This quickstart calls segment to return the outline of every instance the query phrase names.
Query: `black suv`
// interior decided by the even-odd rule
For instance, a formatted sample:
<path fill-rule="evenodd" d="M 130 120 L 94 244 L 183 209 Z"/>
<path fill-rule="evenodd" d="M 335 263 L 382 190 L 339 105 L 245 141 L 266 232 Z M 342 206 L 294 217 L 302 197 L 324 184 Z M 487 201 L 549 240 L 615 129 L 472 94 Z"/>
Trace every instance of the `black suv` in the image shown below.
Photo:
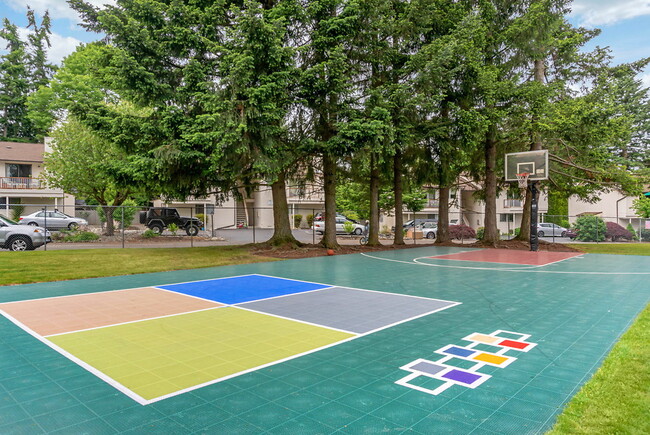
<path fill-rule="evenodd" d="M 155 207 L 145 212 L 140 212 L 140 223 L 145 225 L 154 232 L 158 234 L 162 233 L 170 224 L 175 224 L 180 228 L 184 229 L 189 236 L 196 236 L 203 224 L 198 218 L 181 217 L 175 208 Z"/>

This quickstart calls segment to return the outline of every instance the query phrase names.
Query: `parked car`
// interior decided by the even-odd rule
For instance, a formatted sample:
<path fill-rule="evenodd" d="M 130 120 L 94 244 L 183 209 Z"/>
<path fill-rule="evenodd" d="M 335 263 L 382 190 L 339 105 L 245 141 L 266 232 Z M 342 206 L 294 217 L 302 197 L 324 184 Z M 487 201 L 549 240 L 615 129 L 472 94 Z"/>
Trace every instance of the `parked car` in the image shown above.
<path fill-rule="evenodd" d="M 314 217 L 314 221 L 324 221 L 325 212 L 318 212 Z M 336 213 L 336 217 L 339 218 L 344 218 L 349 220 L 355 223 L 359 223 L 356 220 L 348 218 L 342 214 L 340 213 Z"/>
<path fill-rule="evenodd" d="M 425 222 L 421 227 L 422 237 L 424 238 L 431 239 L 435 239 L 437 236 L 437 223 L 431 222 Z"/>
<path fill-rule="evenodd" d="M 577 238 L 578 234 L 578 233 L 576 230 L 572 229 L 567 229 L 565 236 L 568 237 L 573 240 L 573 239 Z"/>
<path fill-rule="evenodd" d="M 348 234 L 361 235 L 364 230 L 364 225 L 359 224 L 352 220 L 341 216 L 336 216 L 336 234 Z M 319 234 L 323 234 L 325 230 L 325 221 L 314 221 L 312 228 L 312 230 Z M 349 233 L 344 228 L 346 222 L 350 222 L 353 226 L 353 230 Z"/>
<path fill-rule="evenodd" d="M 537 226 L 537 233 L 538 237 L 552 236 L 559 237 L 565 237 L 567 234 L 567 229 L 558 225 L 551 223 L 539 223 Z"/>
<path fill-rule="evenodd" d="M 203 222 L 197 218 L 193 217 L 182 217 L 175 208 L 161 207 L 154 207 L 146 211 L 140 212 L 139 219 L 140 223 L 145 225 L 155 233 L 160 234 L 171 224 L 175 224 L 180 228 L 185 230 L 188 236 L 196 236 L 203 225 Z"/>
<path fill-rule="evenodd" d="M 22 225 L 0 215 L 0 248 L 15 251 L 33 250 L 51 241 L 51 237 L 50 232 L 43 228 L 26 225 Z"/>
<path fill-rule="evenodd" d="M 78 228 L 78 227 L 87 225 L 89 223 L 84 219 L 78 218 L 62 213 L 57 210 L 53 211 L 46 211 L 42 210 L 25 216 L 21 216 L 19 222 L 23 224 L 34 226 L 38 226 L 50 229 L 68 229 L 73 230 Z"/>
<path fill-rule="evenodd" d="M 438 220 L 436 219 L 412 219 L 403 224 L 403 229 L 408 229 L 414 226 L 420 228 L 423 224 L 428 223 L 433 223 L 437 225 Z"/>

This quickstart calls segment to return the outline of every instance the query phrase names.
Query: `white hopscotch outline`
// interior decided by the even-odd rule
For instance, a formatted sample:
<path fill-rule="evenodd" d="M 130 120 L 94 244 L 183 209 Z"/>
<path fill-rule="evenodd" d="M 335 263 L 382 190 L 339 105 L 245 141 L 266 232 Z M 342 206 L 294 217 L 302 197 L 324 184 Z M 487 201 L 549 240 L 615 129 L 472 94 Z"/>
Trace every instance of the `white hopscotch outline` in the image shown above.
<path fill-rule="evenodd" d="M 185 282 L 176 284 L 184 284 L 250 276 L 262 276 L 270 278 L 321 285 L 326 286 L 322 288 L 265 298 L 264 300 L 330 289 L 335 287 L 359 291 L 363 291 L 444 302 L 448 305 L 360 334 L 331 327 L 244 308 L 237 305 L 254 301 L 243 302 L 236 304 L 226 304 L 154 286 L 150 286 L 66 295 L 7 302 L 12 303 L 97 294 L 119 291 L 152 288 L 162 291 L 166 291 L 222 305 L 198 310 L 155 317 L 90 328 L 45 336 L 39 334 L 0 308 L 0 314 L 38 340 L 86 370 L 143 406 L 153 403 L 210 385 L 310 354 L 360 338 L 400 324 L 408 322 L 462 304 L 462 302 L 453 301 L 381 291 L 339 286 L 259 274 L 246 274 L 234 276 Z M 353 335 L 354 336 L 278 360 L 277 360 L 219 378 L 189 387 L 151 399 L 144 398 L 106 374 L 50 341 L 47 337 L 51 337 L 133 323 L 194 313 L 204 311 L 220 309 L 226 307 L 231 307 L 284 319 Z"/>
<path fill-rule="evenodd" d="M 474 332 L 460 340 L 471 341 L 470 345 L 462 346 L 452 345 L 447 345 L 434 352 L 440 354 L 442 350 L 451 346 L 455 346 L 513 359 L 504 365 L 497 366 L 495 367 L 504 368 L 518 358 L 511 357 L 504 354 L 509 350 L 521 352 L 527 352 L 538 344 L 524 341 L 531 337 L 531 335 L 505 330 L 497 330 L 489 334 Z M 421 358 L 405 365 L 399 368 L 407 371 L 411 371 L 412 373 L 396 381 L 394 383 L 403 386 L 433 395 L 438 395 L 455 384 L 461 385 L 468 388 L 475 388 L 487 380 L 482 380 L 474 386 L 446 379 L 441 379 L 435 376 L 407 368 L 419 362 L 424 361 L 434 364 L 438 364 L 448 367 L 454 367 L 444 364 L 447 361 L 454 358 L 458 358 L 468 360 L 468 358 L 461 357 L 454 355 L 446 354 L 446 356 L 436 361 L 432 361 Z M 525 350 L 472 340 L 466 338 L 476 334 L 481 335 L 490 336 L 501 339 L 508 340 L 506 339 L 521 341 L 530 345 Z M 419 376 L 426 376 L 446 382 L 433 390 L 408 383 Z M 466 369 L 455 367 L 458 370 L 467 371 L 479 375 L 491 377 L 490 375 L 484 374 L 476 371 L 487 365 L 496 366 L 487 362 L 480 361 L 471 367 Z M 496 347 L 502 348 L 494 353 L 481 351 L 473 348 L 480 344 L 486 344 Z M 500 332 L 522 336 L 518 339 L 508 338 L 499 336 Z"/>

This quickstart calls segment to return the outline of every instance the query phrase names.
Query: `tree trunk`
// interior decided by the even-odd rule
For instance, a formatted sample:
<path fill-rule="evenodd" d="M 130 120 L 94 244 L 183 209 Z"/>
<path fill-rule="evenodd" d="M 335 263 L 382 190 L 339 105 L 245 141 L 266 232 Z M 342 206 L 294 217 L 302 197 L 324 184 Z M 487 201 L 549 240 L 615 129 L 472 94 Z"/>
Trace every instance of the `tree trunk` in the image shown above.
<path fill-rule="evenodd" d="M 296 240 L 292 233 L 291 229 L 286 192 L 285 174 L 281 172 L 275 182 L 271 184 L 273 203 L 274 233 L 268 243 L 276 246 L 288 244 L 295 246 L 303 245 Z"/>
<path fill-rule="evenodd" d="M 485 159 L 486 163 L 485 174 L 485 206 L 484 229 L 484 238 L 482 242 L 495 246 L 498 240 L 498 236 L 496 214 L 496 208 L 497 188 L 495 167 L 496 165 L 496 153 L 497 149 L 496 142 L 496 125 L 490 125 L 486 135 L 485 146 Z"/>
<path fill-rule="evenodd" d="M 372 153 L 370 165 L 371 165 L 370 174 L 370 224 L 368 238 L 368 245 L 375 246 L 379 245 L 378 231 L 379 227 L 379 176 L 380 178 L 379 170 L 374 153 Z"/>
<path fill-rule="evenodd" d="M 451 241 L 451 238 L 449 232 L 449 205 L 450 187 L 439 187 L 439 214 L 437 232 L 437 238 L 436 243 L 445 243 Z"/>
<path fill-rule="evenodd" d="M 102 208 L 106 221 L 106 226 L 104 234 L 107 236 L 114 236 L 114 224 L 113 213 L 115 208 L 113 206 L 103 205 Z"/>
<path fill-rule="evenodd" d="M 526 189 L 525 194 L 524 205 L 522 211 L 522 219 L 520 228 L 520 232 L 517 238 L 519 240 L 526 241 L 530 240 L 531 207 L 532 201 L 530 189 Z M 535 81 L 543 84 L 545 80 L 545 65 L 544 60 L 534 60 L 534 79 Z M 543 144 L 541 134 L 537 131 L 533 131 L 530 151 L 541 150 Z M 533 114 L 533 125 L 538 117 L 536 114 Z M 537 193 L 537 199 L 539 199 L 539 193 Z"/>
<path fill-rule="evenodd" d="M 323 172 L 324 184 L 325 206 L 325 215 L 324 219 L 325 225 L 325 229 L 321 244 L 326 248 L 331 249 L 335 249 L 339 247 L 336 237 L 336 158 L 327 154 L 323 154 Z"/>
<path fill-rule="evenodd" d="M 397 149 L 394 158 L 394 163 L 393 168 L 394 176 L 393 180 L 394 186 L 393 185 L 395 206 L 395 224 L 394 245 L 404 245 L 403 222 L 403 195 L 402 172 L 402 155 L 401 150 Z"/>

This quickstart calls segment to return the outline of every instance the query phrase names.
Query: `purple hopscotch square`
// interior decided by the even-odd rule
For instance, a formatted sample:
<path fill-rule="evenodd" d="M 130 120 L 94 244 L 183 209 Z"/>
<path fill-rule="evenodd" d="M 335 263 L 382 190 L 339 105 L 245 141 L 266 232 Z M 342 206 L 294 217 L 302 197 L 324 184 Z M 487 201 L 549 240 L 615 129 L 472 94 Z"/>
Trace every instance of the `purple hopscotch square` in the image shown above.
<path fill-rule="evenodd" d="M 462 357 L 467 357 L 476 353 L 476 351 L 463 348 L 455 346 L 451 346 L 451 347 L 444 351 L 444 353 Z"/>
<path fill-rule="evenodd" d="M 454 369 L 441 376 L 445 378 L 462 383 L 470 385 L 479 380 L 481 376 L 476 374 L 460 370 Z"/>

